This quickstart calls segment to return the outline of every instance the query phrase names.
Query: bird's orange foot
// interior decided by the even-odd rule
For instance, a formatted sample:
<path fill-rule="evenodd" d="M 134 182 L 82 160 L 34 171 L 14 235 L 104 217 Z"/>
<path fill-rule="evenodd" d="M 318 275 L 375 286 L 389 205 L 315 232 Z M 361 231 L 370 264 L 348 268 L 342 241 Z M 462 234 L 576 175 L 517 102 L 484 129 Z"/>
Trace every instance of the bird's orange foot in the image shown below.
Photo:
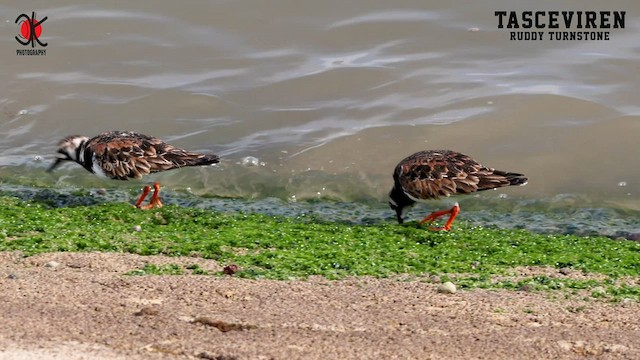
<path fill-rule="evenodd" d="M 443 226 L 441 227 L 430 227 L 429 230 L 434 231 L 449 231 L 451 228 L 451 226 Z"/>
<path fill-rule="evenodd" d="M 159 208 L 163 206 L 163 205 L 159 197 L 160 186 L 158 182 L 155 182 L 153 188 L 154 186 L 154 192 L 150 200 L 149 204 L 145 205 L 140 205 L 144 200 L 150 191 L 150 186 L 145 186 L 143 193 L 140 197 L 136 203 L 136 207 L 142 210 L 145 210 L 153 208 Z"/>
<path fill-rule="evenodd" d="M 456 203 L 451 209 L 447 210 L 433 212 L 424 218 L 420 223 L 421 225 L 427 222 L 432 222 L 437 219 L 445 215 L 449 215 L 449 218 L 443 227 L 430 227 L 429 229 L 432 231 L 448 231 L 451 229 L 451 225 L 458 214 L 460 210 L 460 206 Z"/>

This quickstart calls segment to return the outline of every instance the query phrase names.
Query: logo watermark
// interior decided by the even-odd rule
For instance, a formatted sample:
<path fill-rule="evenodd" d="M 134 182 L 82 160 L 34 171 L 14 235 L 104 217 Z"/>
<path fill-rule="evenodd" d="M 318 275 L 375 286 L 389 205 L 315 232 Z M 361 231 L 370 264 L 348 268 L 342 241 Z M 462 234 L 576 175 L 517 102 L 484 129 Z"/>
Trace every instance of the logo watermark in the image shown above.
<path fill-rule="evenodd" d="M 16 42 L 28 48 L 30 44 L 31 49 L 16 49 L 16 55 L 25 56 L 42 56 L 46 55 L 46 49 L 36 49 L 36 43 L 41 47 L 46 47 L 49 43 L 43 43 L 40 39 L 43 29 L 42 25 L 49 17 L 45 17 L 40 20 L 37 20 L 35 11 L 34 13 L 33 11 L 30 18 L 27 14 L 21 14 L 16 18 L 15 22 L 19 27 L 19 36 L 15 36 Z"/>
<path fill-rule="evenodd" d="M 626 11 L 499 11 L 495 11 L 494 15 L 498 18 L 498 29 L 511 29 L 509 40 L 544 40 L 557 41 L 570 40 L 574 41 L 599 40 L 610 40 L 610 29 L 625 29 Z"/>

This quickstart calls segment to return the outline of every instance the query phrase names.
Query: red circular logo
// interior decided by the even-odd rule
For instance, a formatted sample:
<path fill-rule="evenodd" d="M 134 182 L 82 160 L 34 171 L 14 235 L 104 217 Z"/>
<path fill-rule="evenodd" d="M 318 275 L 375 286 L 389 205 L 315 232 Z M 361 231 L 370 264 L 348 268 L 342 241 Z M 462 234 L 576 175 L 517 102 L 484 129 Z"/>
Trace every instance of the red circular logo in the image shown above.
<path fill-rule="evenodd" d="M 38 23 L 38 19 L 29 19 L 31 20 L 27 21 L 26 20 L 21 23 L 20 29 L 22 38 L 26 39 L 30 39 L 31 37 L 31 31 L 32 25 Z M 42 32 L 42 27 L 39 23 L 39 25 L 35 26 L 35 35 L 34 33 L 36 39 L 39 38 Z"/>

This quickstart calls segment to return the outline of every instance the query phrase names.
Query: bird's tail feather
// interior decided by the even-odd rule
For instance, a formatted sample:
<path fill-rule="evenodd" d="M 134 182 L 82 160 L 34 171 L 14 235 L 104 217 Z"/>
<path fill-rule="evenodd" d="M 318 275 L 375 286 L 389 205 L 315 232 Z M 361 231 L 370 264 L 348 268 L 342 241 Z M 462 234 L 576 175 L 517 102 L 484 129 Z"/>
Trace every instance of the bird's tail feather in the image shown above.
<path fill-rule="evenodd" d="M 214 164 L 219 162 L 219 156 L 211 154 L 207 154 L 189 153 L 181 152 L 183 153 L 172 154 L 168 154 L 164 157 L 163 161 L 169 161 L 172 165 L 169 167 L 162 170 L 167 170 L 172 168 L 176 168 L 192 166 L 201 166 Z"/>
<path fill-rule="evenodd" d="M 198 166 L 209 165 L 213 164 L 218 163 L 220 159 L 218 155 L 210 154 L 206 154 L 194 160 L 192 164 L 188 164 L 191 166 Z"/>
<path fill-rule="evenodd" d="M 509 185 L 512 186 L 522 186 L 527 184 L 528 182 L 528 178 L 527 178 L 522 174 L 508 172 L 504 174 L 505 178 L 509 181 Z"/>

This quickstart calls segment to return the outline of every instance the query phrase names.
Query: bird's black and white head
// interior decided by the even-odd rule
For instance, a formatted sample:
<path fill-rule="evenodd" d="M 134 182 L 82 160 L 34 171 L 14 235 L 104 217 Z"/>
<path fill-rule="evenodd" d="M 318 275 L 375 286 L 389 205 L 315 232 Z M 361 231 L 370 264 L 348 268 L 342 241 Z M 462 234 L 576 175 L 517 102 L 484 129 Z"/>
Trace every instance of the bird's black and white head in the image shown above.
<path fill-rule="evenodd" d="M 400 187 L 396 184 L 391 190 L 389 194 L 389 204 L 390 208 L 396 212 L 397 220 L 400 225 L 404 222 L 404 218 L 410 209 L 415 205 L 415 201 L 409 198 Z"/>
<path fill-rule="evenodd" d="M 60 164 L 65 161 L 74 161 L 80 163 L 84 162 L 83 161 L 81 153 L 83 152 L 86 143 L 88 139 L 87 137 L 79 135 L 74 135 L 66 137 L 59 142 L 57 151 L 56 160 L 49 168 L 46 172 L 51 172 Z"/>

